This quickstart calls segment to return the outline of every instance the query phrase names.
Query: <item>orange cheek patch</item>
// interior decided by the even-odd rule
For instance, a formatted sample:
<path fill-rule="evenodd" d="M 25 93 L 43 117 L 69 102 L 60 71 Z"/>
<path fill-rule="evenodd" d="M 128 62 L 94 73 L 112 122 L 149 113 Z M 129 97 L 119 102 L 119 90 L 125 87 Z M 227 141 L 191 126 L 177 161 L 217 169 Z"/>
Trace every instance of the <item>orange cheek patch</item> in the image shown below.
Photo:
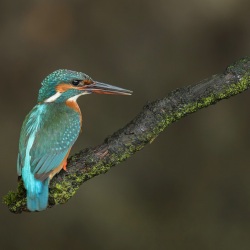
<path fill-rule="evenodd" d="M 66 90 L 74 89 L 78 89 L 75 87 L 65 83 L 62 83 L 60 84 L 55 87 L 56 91 L 62 93 L 68 91 Z"/>
<path fill-rule="evenodd" d="M 83 81 L 84 85 L 88 85 L 93 84 L 93 81 L 91 80 L 85 80 Z"/>

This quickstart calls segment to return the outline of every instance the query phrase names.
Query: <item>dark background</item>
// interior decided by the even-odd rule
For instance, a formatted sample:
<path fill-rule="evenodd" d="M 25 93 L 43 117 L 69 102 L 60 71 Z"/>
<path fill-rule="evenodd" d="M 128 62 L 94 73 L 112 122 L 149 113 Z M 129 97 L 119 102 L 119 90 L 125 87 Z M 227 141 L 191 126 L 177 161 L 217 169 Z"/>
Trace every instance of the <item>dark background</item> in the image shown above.
<path fill-rule="evenodd" d="M 72 152 L 101 143 L 103 139 L 130 121 L 141 109 L 145 103 L 164 96 L 170 91 L 179 87 L 195 83 L 214 74 L 222 72 L 227 65 L 242 57 L 250 54 L 250 2 L 245 0 L 203 0 L 179 1 L 175 0 L 133 1 L 129 0 L 93 1 L 28 1 L 0 1 L 1 107 L 1 127 L 0 134 L 1 160 L 0 197 L 17 186 L 16 161 L 20 128 L 25 116 L 35 104 L 40 84 L 44 77 L 56 69 L 65 68 L 85 72 L 94 79 L 133 90 L 134 94 L 130 97 L 92 95 L 79 98 L 84 124 L 83 131 Z M 0 239 L 1 249 L 175 249 L 250 249 L 250 175 L 249 158 L 250 146 L 249 91 L 193 114 L 172 125 L 151 144 L 126 161 L 104 175 L 99 176 L 84 184 L 73 198 L 66 204 L 38 213 L 11 214 L 5 205 L 0 204 Z"/>

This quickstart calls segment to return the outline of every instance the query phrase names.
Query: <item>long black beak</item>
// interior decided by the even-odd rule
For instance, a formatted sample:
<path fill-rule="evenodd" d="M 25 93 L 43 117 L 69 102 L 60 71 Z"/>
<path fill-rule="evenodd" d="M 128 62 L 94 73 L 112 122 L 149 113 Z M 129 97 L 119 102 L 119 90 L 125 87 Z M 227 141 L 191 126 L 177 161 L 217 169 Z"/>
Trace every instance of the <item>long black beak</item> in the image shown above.
<path fill-rule="evenodd" d="M 93 93 L 104 94 L 122 95 L 130 95 L 134 92 L 132 91 L 118 87 L 103 83 L 94 81 L 94 82 L 90 84 L 85 87 L 85 90 L 90 91 Z"/>

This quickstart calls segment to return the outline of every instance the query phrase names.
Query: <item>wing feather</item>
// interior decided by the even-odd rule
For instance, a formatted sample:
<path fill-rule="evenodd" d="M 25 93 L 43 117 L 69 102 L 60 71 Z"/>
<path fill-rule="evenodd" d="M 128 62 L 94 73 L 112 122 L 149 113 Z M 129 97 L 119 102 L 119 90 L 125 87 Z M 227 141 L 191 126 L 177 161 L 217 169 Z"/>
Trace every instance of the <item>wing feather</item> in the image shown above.
<path fill-rule="evenodd" d="M 45 179 L 53 169 L 57 168 L 61 164 L 80 133 L 80 114 L 63 104 L 57 105 L 42 104 L 46 106 L 46 113 L 39 113 L 39 118 L 35 116 L 32 112 L 28 115 L 23 125 L 20 138 L 19 148 L 18 165 L 17 170 L 21 175 L 21 167 L 22 169 L 26 153 L 25 149 L 29 140 L 29 136 L 34 136 L 35 138 L 29 153 L 30 157 L 30 171 L 34 174 L 36 178 Z M 33 122 L 37 121 L 38 118 L 40 121 L 39 126 L 37 125 L 35 130 L 31 127 Z M 32 121 L 35 117 L 36 120 Z"/>
<path fill-rule="evenodd" d="M 49 172 L 48 169 L 48 168 L 51 164 L 51 161 L 52 163 L 54 156 L 55 158 L 55 154 L 46 154 L 44 158 L 39 163 L 40 166 L 38 170 L 36 165 L 36 167 L 33 171 L 33 173 L 41 174 L 44 173 Z"/>

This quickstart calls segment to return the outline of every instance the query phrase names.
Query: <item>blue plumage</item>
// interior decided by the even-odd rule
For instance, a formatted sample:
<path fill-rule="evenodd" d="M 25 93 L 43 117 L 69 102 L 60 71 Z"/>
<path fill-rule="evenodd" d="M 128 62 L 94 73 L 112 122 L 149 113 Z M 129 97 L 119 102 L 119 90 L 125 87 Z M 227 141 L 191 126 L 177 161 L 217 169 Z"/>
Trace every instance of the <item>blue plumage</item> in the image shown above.
<path fill-rule="evenodd" d="M 46 103 L 35 106 L 25 120 L 22 127 L 19 145 L 18 173 L 22 176 L 27 193 L 27 206 L 30 211 L 40 211 L 46 209 L 48 200 L 48 188 L 51 174 L 53 175 L 53 171 L 62 163 L 78 136 L 80 131 L 80 114 L 64 104 L 49 104 Z"/>
<path fill-rule="evenodd" d="M 33 187 L 33 191 L 32 191 L 29 189 L 27 189 L 27 206 L 30 211 L 41 211 L 46 209 L 48 204 L 49 177 L 46 180 L 42 182 L 43 181 L 36 180 L 36 182 L 34 186 Z"/>
<path fill-rule="evenodd" d="M 95 93 L 129 95 L 133 92 L 121 88 L 93 81 L 90 77 L 83 73 L 67 70 L 57 70 L 45 78 L 39 91 L 38 103 L 26 117 L 21 130 L 19 145 L 19 150 L 17 164 L 17 174 L 22 177 L 27 194 L 27 208 L 31 211 L 40 211 L 46 209 L 48 204 L 49 190 L 49 183 L 53 176 L 61 170 L 65 165 L 69 153 L 80 132 L 82 119 L 80 110 L 76 102 L 77 97 L 86 94 Z"/>
<path fill-rule="evenodd" d="M 23 124 L 20 137 L 19 146 L 19 150 L 17 168 L 18 175 L 21 175 L 27 192 L 27 206 L 30 211 L 40 211 L 46 209 L 48 202 L 48 192 L 50 180 L 56 172 L 53 172 L 63 161 L 68 154 L 70 149 L 79 135 L 81 124 L 81 114 L 70 107 L 66 105 L 66 101 L 71 97 L 67 90 L 59 96 L 67 96 L 60 102 L 46 102 L 46 97 L 49 98 L 51 93 L 52 95 L 56 93 L 55 87 L 62 82 L 64 83 L 76 78 L 82 77 L 87 77 L 85 74 L 66 70 L 60 70 L 53 73 L 45 79 L 39 92 L 39 104 L 35 106 L 27 116 Z M 73 96 L 82 92 L 74 90 Z"/>

